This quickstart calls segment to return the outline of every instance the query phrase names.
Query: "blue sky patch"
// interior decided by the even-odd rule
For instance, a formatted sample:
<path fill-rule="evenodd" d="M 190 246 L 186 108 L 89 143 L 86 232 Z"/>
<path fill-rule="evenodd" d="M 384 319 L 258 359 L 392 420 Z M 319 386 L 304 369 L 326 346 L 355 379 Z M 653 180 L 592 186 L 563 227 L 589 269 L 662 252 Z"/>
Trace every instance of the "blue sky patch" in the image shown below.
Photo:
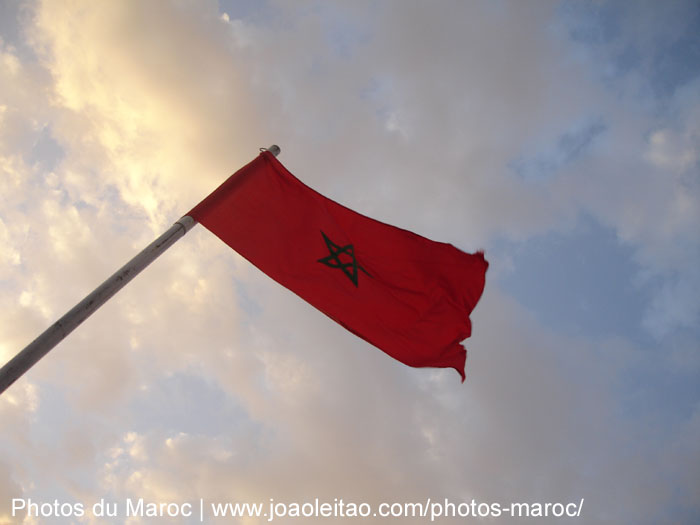
<path fill-rule="evenodd" d="M 613 231 L 588 216 L 580 220 L 574 231 L 568 234 L 552 233 L 535 237 L 523 242 L 506 242 L 494 250 L 494 256 L 498 258 L 499 252 L 512 258 L 514 270 L 502 277 L 501 284 L 503 289 L 536 315 L 546 326 L 552 326 L 572 335 L 584 335 L 602 338 L 617 334 L 638 341 L 641 336 L 641 322 L 649 296 L 649 290 L 635 285 L 635 278 L 640 268 L 635 262 L 633 249 L 620 243 Z"/>

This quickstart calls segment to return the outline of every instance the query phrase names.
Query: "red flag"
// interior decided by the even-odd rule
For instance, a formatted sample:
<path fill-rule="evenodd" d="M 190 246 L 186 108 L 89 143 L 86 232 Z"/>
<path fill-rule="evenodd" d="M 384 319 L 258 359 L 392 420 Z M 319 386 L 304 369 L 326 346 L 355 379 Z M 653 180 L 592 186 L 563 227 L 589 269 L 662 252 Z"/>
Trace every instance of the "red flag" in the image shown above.
<path fill-rule="evenodd" d="M 266 274 L 354 333 L 403 363 L 415 367 L 453 367 L 464 378 L 466 351 L 460 342 L 471 335 L 470 314 L 482 294 L 488 264 L 481 253 L 467 254 L 449 244 L 434 241 L 361 215 L 325 197 L 299 181 L 270 152 L 265 152 L 235 173 L 191 211 L 190 215 Z"/>

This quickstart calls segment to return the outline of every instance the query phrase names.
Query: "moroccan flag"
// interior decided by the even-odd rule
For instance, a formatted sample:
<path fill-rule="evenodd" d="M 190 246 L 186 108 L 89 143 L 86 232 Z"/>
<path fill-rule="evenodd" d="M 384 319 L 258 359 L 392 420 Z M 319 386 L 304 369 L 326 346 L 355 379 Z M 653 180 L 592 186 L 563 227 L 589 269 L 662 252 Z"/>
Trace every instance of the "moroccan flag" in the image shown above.
<path fill-rule="evenodd" d="M 464 378 L 466 351 L 460 342 L 471 335 L 470 314 L 483 292 L 488 264 L 481 253 L 467 254 L 449 244 L 434 241 L 361 215 L 321 195 L 298 180 L 269 152 L 263 151 L 256 159 L 236 172 L 188 214 L 265 273 L 346 328 L 401 362 L 414 367 L 453 367 Z"/>

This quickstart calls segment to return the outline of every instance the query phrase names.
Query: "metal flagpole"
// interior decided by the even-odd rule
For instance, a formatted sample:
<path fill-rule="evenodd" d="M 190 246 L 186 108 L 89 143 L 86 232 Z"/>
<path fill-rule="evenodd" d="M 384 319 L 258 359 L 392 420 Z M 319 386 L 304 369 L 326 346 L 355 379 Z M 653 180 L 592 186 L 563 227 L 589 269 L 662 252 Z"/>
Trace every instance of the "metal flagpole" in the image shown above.
<path fill-rule="evenodd" d="M 185 215 L 175 223 L 164 233 L 138 254 L 41 334 L 0 369 L 0 394 L 4 391 L 35 364 L 71 332 L 153 261 L 189 231 L 197 223 L 192 217 Z M 274 145 L 266 149 L 276 156 L 280 154 L 280 148 Z"/>

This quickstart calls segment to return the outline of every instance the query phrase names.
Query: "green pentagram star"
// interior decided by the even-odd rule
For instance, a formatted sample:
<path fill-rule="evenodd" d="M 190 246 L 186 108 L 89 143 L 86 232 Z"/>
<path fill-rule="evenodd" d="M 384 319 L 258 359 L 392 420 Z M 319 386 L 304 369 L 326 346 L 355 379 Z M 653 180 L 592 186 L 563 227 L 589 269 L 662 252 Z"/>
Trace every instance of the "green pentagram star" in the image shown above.
<path fill-rule="evenodd" d="M 371 277 L 369 273 L 358 264 L 354 252 L 353 244 L 349 244 L 342 247 L 336 244 L 321 230 L 323 238 L 330 253 L 328 256 L 317 260 L 317 261 L 331 268 L 338 268 L 342 270 L 345 275 L 349 278 L 356 287 L 358 287 L 358 269 Z M 351 262 L 342 262 L 339 257 L 345 253 L 351 258 Z"/>

